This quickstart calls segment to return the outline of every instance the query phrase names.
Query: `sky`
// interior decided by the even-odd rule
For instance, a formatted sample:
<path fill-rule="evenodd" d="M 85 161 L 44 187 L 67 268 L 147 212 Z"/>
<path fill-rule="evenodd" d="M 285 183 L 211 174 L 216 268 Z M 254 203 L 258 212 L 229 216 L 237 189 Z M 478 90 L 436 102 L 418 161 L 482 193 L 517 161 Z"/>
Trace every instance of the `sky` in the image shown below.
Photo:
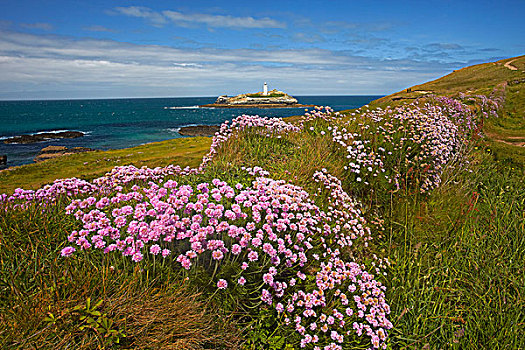
<path fill-rule="evenodd" d="M 456 69 L 476 64 L 525 54 L 525 1 L 352 1 L 287 1 L 194 1 L 10 0 L 0 0 L 0 99 L 48 99 L 146 97 L 216 96 L 260 91 L 265 80 L 269 86 L 296 95 L 385 95 L 445 75 Z"/>

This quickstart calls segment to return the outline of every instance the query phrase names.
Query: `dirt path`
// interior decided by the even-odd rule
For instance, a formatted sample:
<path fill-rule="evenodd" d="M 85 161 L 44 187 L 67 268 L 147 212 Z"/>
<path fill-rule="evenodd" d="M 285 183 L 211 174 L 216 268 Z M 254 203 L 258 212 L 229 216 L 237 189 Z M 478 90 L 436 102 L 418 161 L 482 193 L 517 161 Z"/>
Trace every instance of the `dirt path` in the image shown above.
<path fill-rule="evenodd" d="M 512 60 L 507 62 L 504 64 L 504 68 L 505 67 L 509 69 L 514 71 L 519 69 L 518 68 L 512 65 L 512 61 L 513 62 L 516 60 Z"/>
<path fill-rule="evenodd" d="M 504 137 L 506 139 L 502 139 L 500 135 L 493 133 L 489 133 L 485 132 L 485 135 L 494 141 L 514 146 L 523 147 L 525 147 L 525 137 L 517 136 Z"/>

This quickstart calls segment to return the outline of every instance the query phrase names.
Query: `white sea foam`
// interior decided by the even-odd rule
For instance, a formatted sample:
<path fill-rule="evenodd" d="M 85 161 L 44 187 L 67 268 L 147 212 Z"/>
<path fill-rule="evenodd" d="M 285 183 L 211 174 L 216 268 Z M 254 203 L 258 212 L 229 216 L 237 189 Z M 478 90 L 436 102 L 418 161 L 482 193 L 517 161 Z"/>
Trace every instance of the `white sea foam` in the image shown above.
<path fill-rule="evenodd" d="M 179 109 L 197 109 L 201 108 L 200 106 L 196 105 L 194 106 L 182 106 L 168 107 L 164 107 L 164 109 L 172 109 L 176 110 Z"/>
<path fill-rule="evenodd" d="M 86 132 L 78 130 L 73 130 L 63 129 L 65 130 L 60 130 L 42 131 L 38 132 L 29 134 L 30 135 L 35 135 L 47 133 L 58 134 L 58 133 L 74 131 L 75 132 L 80 132 L 84 134 L 84 135 L 91 132 Z"/>
<path fill-rule="evenodd" d="M 167 131 L 171 133 L 179 133 L 182 127 L 197 126 L 201 124 L 196 124 L 192 123 L 194 124 L 185 124 L 179 127 L 174 128 L 170 128 L 164 129 Z"/>

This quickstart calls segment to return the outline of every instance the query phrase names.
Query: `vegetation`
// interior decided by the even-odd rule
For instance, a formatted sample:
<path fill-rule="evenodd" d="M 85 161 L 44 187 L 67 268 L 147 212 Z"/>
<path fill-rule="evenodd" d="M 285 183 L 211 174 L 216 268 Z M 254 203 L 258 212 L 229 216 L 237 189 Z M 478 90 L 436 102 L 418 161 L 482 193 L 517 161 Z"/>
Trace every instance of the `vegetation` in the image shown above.
<path fill-rule="evenodd" d="M 250 94 L 246 94 L 247 97 L 256 98 L 269 98 L 282 97 L 286 95 L 284 93 L 274 92 L 270 91 L 267 95 L 263 95 L 261 92 Z"/>
<path fill-rule="evenodd" d="M 60 178 L 77 177 L 88 180 L 101 176 L 116 166 L 133 164 L 138 167 L 146 166 L 151 168 L 165 166 L 169 164 L 177 164 L 183 167 L 187 166 L 194 167 L 198 166 L 203 156 L 209 148 L 211 140 L 205 137 L 198 137 L 194 138 L 180 138 L 159 142 L 151 143 L 131 148 L 105 151 L 98 151 L 82 153 L 65 156 L 42 162 L 11 168 L 0 172 L 0 193 L 12 193 L 16 188 L 37 189 Z"/>
<path fill-rule="evenodd" d="M 166 142 L 120 152 L 122 164 L 137 163 L 140 157 L 161 169 L 118 167 L 95 180 L 105 168 L 82 168 L 81 163 L 100 164 L 109 153 L 83 154 L 16 169 L 3 182 L 38 187 L 49 178 L 25 176 L 48 164 L 62 170 L 58 178 L 76 172 L 84 179 L 59 181 L 38 191 L 18 191 L 2 198 L 0 224 L 0 342 L 3 348 L 230 349 L 297 349 L 332 344 L 332 348 L 348 349 L 373 348 L 525 348 L 525 257 L 525 155 L 521 146 L 524 108 L 521 90 L 523 72 L 503 66 L 510 61 L 521 69 L 525 57 L 462 69 L 448 76 L 341 114 L 322 107 L 288 121 L 244 116 L 224 125 L 212 142 L 206 138 L 177 140 L 175 150 Z M 165 166 L 173 162 L 196 167 L 204 149 L 210 149 L 197 169 Z M 433 91 L 433 97 L 426 93 L 414 100 L 414 90 Z M 173 157 L 160 164 L 163 153 Z M 131 152 L 138 158 L 123 158 Z M 77 168 L 64 169 L 69 162 Z"/>

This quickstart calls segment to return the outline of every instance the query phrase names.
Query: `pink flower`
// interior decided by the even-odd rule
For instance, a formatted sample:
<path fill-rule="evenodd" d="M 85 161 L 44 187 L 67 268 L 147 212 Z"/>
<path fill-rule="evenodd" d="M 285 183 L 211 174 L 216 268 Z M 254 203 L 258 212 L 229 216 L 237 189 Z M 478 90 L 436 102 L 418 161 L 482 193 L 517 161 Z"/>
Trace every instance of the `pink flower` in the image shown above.
<path fill-rule="evenodd" d="M 238 282 L 237 280 L 238 284 L 243 285 L 246 283 L 246 279 L 245 278 L 241 276 L 238 280 Z"/>
<path fill-rule="evenodd" d="M 222 259 L 224 255 L 221 250 L 215 250 L 214 252 L 213 250 L 212 256 L 214 260 L 220 260 Z"/>
<path fill-rule="evenodd" d="M 217 288 L 220 289 L 226 289 L 228 285 L 227 281 L 223 279 L 220 279 L 217 283 Z"/>
<path fill-rule="evenodd" d="M 76 250 L 74 247 L 69 246 L 64 248 L 61 251 L 61 256 L 66 257 L 68 257 L 72 255 Z"/>
<path fill-rule="evenodd" d="M 141 252 L 138 251 L 133 254 L 132 259 L 135 262 L 140 262 L 143 258 L 143 256 Z"/>
<path fill-rule="evenodd" d="M 236 244 L 234 244 L 231 249 L 232 254 L 237 255 L 241 253 L 242 249 L 240 245 Z"/>
<path fill-rule="evenodd" d="M 282 303 L 277 303 L 276 308 L 276 310 L 279 312 L 277 313 L 282 313 L 284 311 L 284 307 Z"/>
<path fill-rule="evenodd" d="M 274 280 L 273 275 L 269 274 L 271 273 L 267 273 L 263 275 L 263 279 L 264 283 L 272 285 Z"/>
<path fill-rule="evenodd" d="M 251 261 L 257 261 L 258 259 L 258 253 L 254 251 L 251 251 L 248 255 L 248 259 Z"/>
<path fill-rule="evenodd" d="M 157 244 L 150 246 L 150 253 L 154 255 L 158 255 L 161 251 L 161 249 L 159 245 Z"/>

